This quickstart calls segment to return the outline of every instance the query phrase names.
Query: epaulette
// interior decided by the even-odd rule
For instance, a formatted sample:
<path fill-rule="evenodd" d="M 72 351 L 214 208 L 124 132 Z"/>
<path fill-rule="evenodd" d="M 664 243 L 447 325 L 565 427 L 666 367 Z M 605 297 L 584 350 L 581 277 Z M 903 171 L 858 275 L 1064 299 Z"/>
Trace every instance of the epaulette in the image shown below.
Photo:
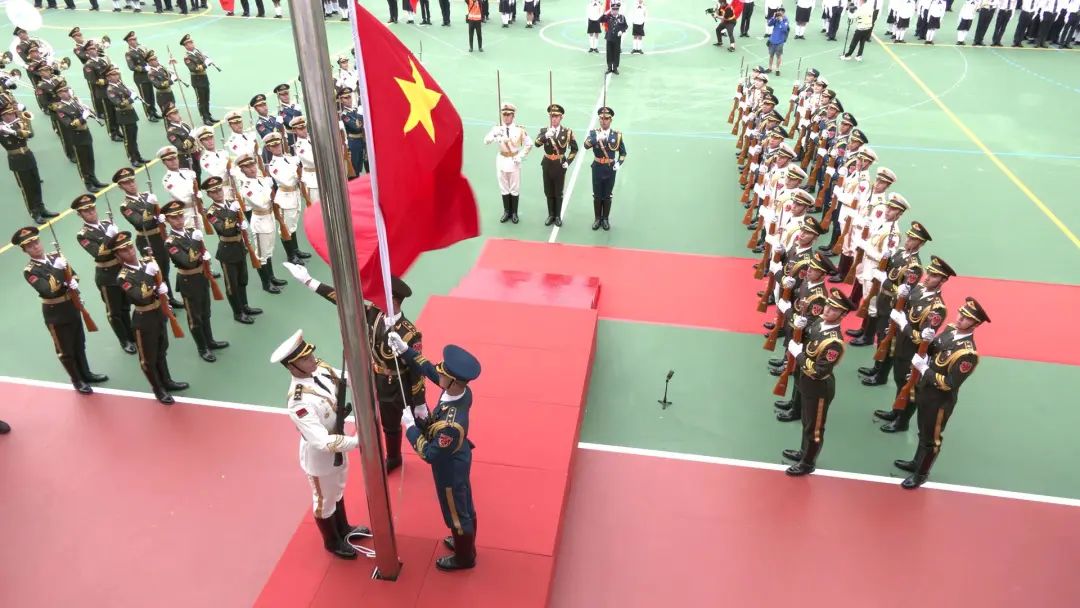
<path fill-rule="evenodd" d="M 291 399 L 294 401 L 299 401 L 302 397 L 304 392 L 304 388 L 302 384 L 297 383 L 293 391 Z"/>

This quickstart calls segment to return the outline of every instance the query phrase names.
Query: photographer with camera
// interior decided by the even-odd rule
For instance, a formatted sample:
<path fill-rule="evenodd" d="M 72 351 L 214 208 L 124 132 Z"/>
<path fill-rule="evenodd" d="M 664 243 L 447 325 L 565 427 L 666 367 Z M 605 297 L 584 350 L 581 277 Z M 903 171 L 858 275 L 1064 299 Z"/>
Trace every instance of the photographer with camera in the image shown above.
<path fill-rule="evenodd" d="M 869 40 L 872 33 L 873 19 L 873 4 L 865 0 L 858 0 L 858 6 L 849 1 L 847 8 L 849 21 L 853 21 L 856 30 L 851 39 L 851 43 L 847 51 L 840 59 L 848 61 L 858 45 L 858 53 L 855 61 L 861 61 L 865 43 Z"/>
<path fill-rule="evenodd" d="M 790 26 L 783 7 L 779 7 L 776 11 L 767 21 L 770 32 L 767 44 L 769 55 L 768 71 L 772 71 L 775 58 L 775 75 L 779 76 L 784 44 L 788 37 Z"/>
<path fill-rule="evenodd" d="M 718 0 L 715 8 L 706 9 L 706 13 L 712 16 L 718 23 L 715 30 L 717 41 L 713 46 L 723 46 L 723 36 L 726 31 L 729 39 L 729 44 L 728 48 L 729 52 L 735 52 L 735 37 L 734 30 L 737 19 L 734 9 L 730 6 L 726 0 Z"/>

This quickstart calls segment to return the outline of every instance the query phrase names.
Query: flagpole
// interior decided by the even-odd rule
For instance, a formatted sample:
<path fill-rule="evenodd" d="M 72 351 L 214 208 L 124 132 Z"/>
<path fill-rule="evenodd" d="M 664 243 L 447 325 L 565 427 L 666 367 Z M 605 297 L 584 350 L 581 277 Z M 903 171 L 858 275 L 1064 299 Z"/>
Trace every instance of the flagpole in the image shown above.
<path fill-rule="evenodd" d="M 322 196 L 321 204 L 334 283 L 337 294 L 337 307 L 345 356 L 344 364 L 351 379 L 356 408 L 355 417 L 360 445 L 364 448 L 360 452 L 370 524 L 374 535 L 375 559 L 375 579 L 396 580 L 401 568 L 397 550 L 383 456 L 382 434 L 375 405 L 370 364 L 369 340 L 363 305 L 363 297 L 352 227 L 345 172 L 339 156 L 344 143 L 337 125 L 336 97 L 333 81 L 324 76 L 331 72 L 322 5 L 316 0 L 290 0 L 290 11 L 309 132 L 313 134 L 312 145 L 317 178 Z M 370 169 L 375 170 L 374 157 Z"/>

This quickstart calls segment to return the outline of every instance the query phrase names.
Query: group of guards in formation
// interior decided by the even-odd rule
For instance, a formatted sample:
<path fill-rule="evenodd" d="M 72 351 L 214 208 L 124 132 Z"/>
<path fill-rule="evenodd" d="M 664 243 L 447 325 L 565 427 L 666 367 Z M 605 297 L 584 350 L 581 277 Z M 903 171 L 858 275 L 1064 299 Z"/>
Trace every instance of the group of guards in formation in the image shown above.
<path fill-rule="evenodd" d="M 535 138 L 530 137 L 525 127 L 515 122 L 516 105 L 503 102 L 500 106 L 501 123 L 492 127 L 484 139 L 485 144 L 497 144 L 496 169 L 498 183 L 502 198 L 503 213 L 499 222 L 519 223 L 520 176 L 522 163 L 534 146 L 544 150 L 541 168 L 547 211 L 545 226 L 562 226 L 562 212 L 565 178 L 569 167 L 578 154 L 579 146 L 573 130 L 562 125 L 565 109 L 554 102 L 547 107 L 549 125 L 538 132 Z M 599 128 L 589 130 L 582 146 L 593 153 L 592 172 L 594 219 L 592 230 L 610 230 L 610 215 L 616 173 L 625 160 L 627 152 L 622 133 L 610 127 L 615 111 L 606 105 L 597 109 Z"/>
<path fill-rule="evenodd" d="M 811 69 L 792 87 L 789 99 L 782 105 L 764 67 L 758 67 L 738 82 L 729 119 L 736 135 L 744 223 L 751 232 L 747 246 L 762 257 L 753 269 L 764 284 L 757 307 L 762 313 L 775 304 L 775 319 L 766 323 L 766 350 L 773 350 L 778 342 L 785 346 L 785 356 L 768 360 L 768 371 L 779 378 L 773 393 L 786 396 L 790 376 L 795 376 L 790 399 L 775 402 L 778 421 L 802 421 L 802 446 L 783 451 L 783 457 L 794 462 L 786 474 L 799 477 L 813 472 L 822 449 L 827 415 L 835 394 L 834 376 L 848 347 L 876 346 L 873 364 L 857 369 L 863 384 L 870 387 L 887 384 L 890 371 L 897 390 L 891 406 L 873 412 L 883 422 L 882 432 L 904 432 L 917 412 L 919 446 L 912 460 L 896 460 L 893 465 L 909 474 L 901 486 L 915 489 L 925 482 L 941 448 L 943 432 L 955 408 L 961 386 L 979 363 L 973 332 L 990 318 L 982 306 L 970 296 L 959 307 L 951 325 L 941 287 L 957 273 L 937 255 L 924 259 L 923 246 L 932 240 L 927 226 L 913 220 L 904 231 L 901 224 L 911 205 L 893 188 L 899 179 L 893 171 L 881 166 L 855 116 L 845 109 L 818 69 Z M 840 324 L 849 314 L 862 318 L 859 326 L 843 331 Z M 836 285 L 853 285 L 847 294 Z M 827 234 L 828 242 L 816 245 Z"/>
<path fill-rule="evenodd" d="M 165 169 L 160 181 L 165 200 L 157 198 L 148 168 L 143 169 L 148 191 L 140 191 L 136 171 L 147 162 L 138 155 L 111 176 L 123 196 L 118 210 L 128 225 L 124 231 L 113 214 L 112 202 L 105 193 L 106 210 L 100 213 L 96 193 L 107 185 L 96 180 L 92 149 L 71 137 L 76 159 L 91 192 L 77 196 L 70 206 L 83 222 L 75 239 L 95 264 L 94 285 L 105 306 L 108 322 L 122 350 L 137 357 L 158 401 L 173 403 L 171 393 L 189 386 L 172 378 L 166 361 L 169 325 L 175 338 L 185 335 L 173 311 L 185 308 L 187 325 L 198 355 L 208 363 L 217 360 L 214 352 L 229 345 L 214 338 L 211 322 L 211 301 L 227 299 L 236 322 L 251 325 L 261 309 L 250 306 L 247 291 L 249 266 L 257 271 L 263 291 L 277 295 L 286 282 L 275 275 L 273 265 L 275 242 L 280 240 L 287 261 L 300 265 L 310 254 L 299 249 L 296 234 L 302 209 L 320 201 L 311 142 L 300 107 L 290 99 L 290 85 L 282 83 L 273 89 L 280 105 L 277 114 L 269 113 L 266 94 L 255 95 L 248 104 L 255 132 L 246 130 L 242 113 L 229 111 L 223 122 L 231 132 L 228 137 L 200 100 L 206 125 L 193 129 L 183 121 L 172 97 L 158 97 L 160 115 L 146 104 L 147 117 L 155 121 L 164 117 L 168 142 L 157 154 Z M 46 254 L 36 226 L 21 227 L 10 240 L 30 257 L 23 276 L 42 298 L 43 312 L 58 357 L 79 393 L 92 393 L 91 384 L 108 379 L 90 370 L 85 351 L 85 330 L 98 330 L 79 296 L 79 277 L 64 254 L 49 218 L 58 215 L 43 206 L 36 162 L 25 143 L 33 134 L 31 119 L 12 97 L 5 96 L 1 110 L 0 137 L 34 220 L 52 229 L 55 251 Z M 341 154 L 351 177 L 366 169 L 363 120 L 348 82 L 356 82 L 345 58 L 340 58 L 337 78 L 341 123 L 347 147 Z M 100 115 L 81 104 L 75 119 L 63 118 L 62 139 L 78 130 L 89 140 L 85 119 Z M 64 116 L 70 88 L 60 80 L 60 102 L 48 100 L 53 119 Z M 92 50 L 86 66 L 100 62 L 94 41 L 76 46 Z M 206 240 L 216 233 L 217 246 L 211 255 Z M 199 60 L 192 72 L 205 71 L 205 61 Z M 211 259 L 219 261 L 220 272 L 211 268 Z"/>

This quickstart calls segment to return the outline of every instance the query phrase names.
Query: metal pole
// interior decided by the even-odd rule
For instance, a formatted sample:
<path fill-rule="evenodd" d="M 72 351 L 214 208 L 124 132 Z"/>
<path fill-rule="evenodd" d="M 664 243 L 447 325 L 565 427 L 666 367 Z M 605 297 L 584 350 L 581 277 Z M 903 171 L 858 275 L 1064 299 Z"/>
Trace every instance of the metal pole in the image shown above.
<path fill-rule="evenodd" d="M 330 73 L 329 53 L 321 3 L 316 0 L 290 0 L 290 13 L 301 81 L 305 95 L 305 108 L 309 132 L 313 134 L 312 143 L 317 178 L 322 196 L 321 205 L 325 226 L 345 357 L 345 366 L 351 379 L 356 408 L 355 417 L 360 443 L 363 448 L 360 453 L 371 529 L 374 535 L 376 578 L 396 580 L 400 568 L 383 459 L 382 435 L 377 416 L 370 367 L 369 340 L 354 242 L 344 168 L 338 157 L 345 144 L 337 127 L 336 97 L 332 81 L 325 76 Z"/>

